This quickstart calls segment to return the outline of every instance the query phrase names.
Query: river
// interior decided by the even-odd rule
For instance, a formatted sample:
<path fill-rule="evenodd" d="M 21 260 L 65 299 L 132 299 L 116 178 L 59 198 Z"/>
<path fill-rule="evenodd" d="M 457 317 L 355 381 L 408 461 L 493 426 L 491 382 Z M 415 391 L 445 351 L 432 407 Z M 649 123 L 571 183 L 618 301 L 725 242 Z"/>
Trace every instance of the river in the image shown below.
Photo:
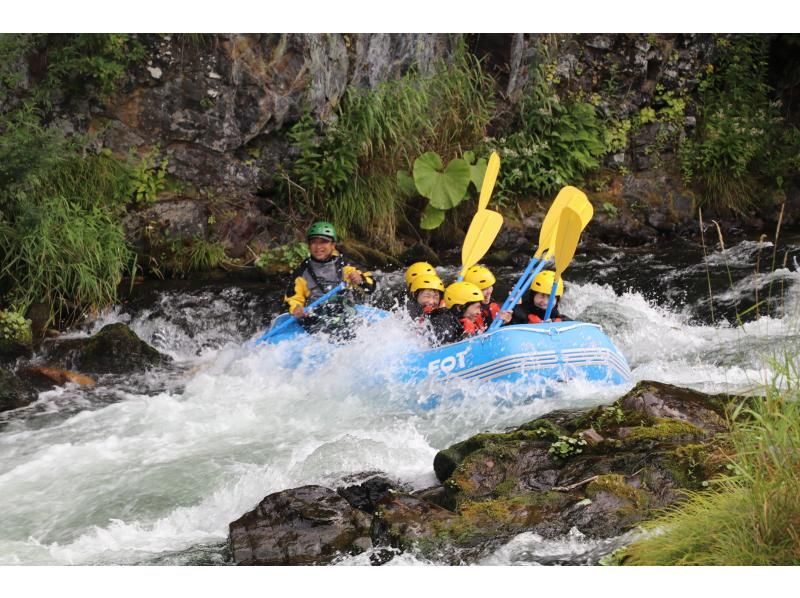
<path fill-rule="evenodd" d="M 85 337 L 111 322 L 125 322 L 147 342 L 176 360 L 169 367 L 123 376 L 102 377 L 92 389 L 69 385 L 41 393 L 36 404 L 0 415 L 0 564 L 227 564 L 227 526 L 269 493 L 306 484 L 334 487 L 357 481 L 361 472 L 381 471 L 416 490 L 436 484 L 431 463 L 436 452 L 477 432 L 519 425 L 556 408 L 584 407 L 611 402 L 631 387 L 606 388 L 576 383 L 547 399 L 512 401 L 521 389 L 498 388 L 491 393 L 464 385 L 457 389 L 460 400 L 446 400 L 429 412 L 409 407 L 434 391 L 429 385 L 373 387 L 363 384 L 364 373 L 403 344 L 416 342 L 403 318 L 388 318 L 339 351 L 320 369 L 283 363 L 280 345 L 254 348 L 251 341 L 274 313 L 281 290 L 274 286 L 231 282 L 206 284 L 164 283 L 146 285 L 134 298 L 67 334 Z M 635 380 L 656 380 L 709 392 L 746 392 L 757 388 L 769 374 L 769 359 L 798 349 L 798 238 L 782 241 L 772 270 L 773 246 L 745 240 L 732 243 L 728 250 L 709 249 L 706 261 L 701 247 L 684 241 L 633 250 L 599 246 L 579 250 L 567 271 L 562 313 L 600 324 L 629 360 Z M 563 538 L 546 541 L 533 534 L 522 534 L 480 561 L 485 564 L 594 563 L 626 539 L 590 540 L 575 530 Z M 386 307 L 402 288 L 402 271 L 377 272 L 382 288 L 379 302 Z M 502 299 L 522 265 L 497 267 L 496 295 Z M 388 564 L 429 564 L 425 558 L 406 553 Z M 368 564 L 368 554 L 339 559 L 341 565 Z M 756 292 L 769 302 L 747 312 L 738 324 L 735 316 L 753 306 Z M 455 266 L 443 270 L 452 279 Z"/>

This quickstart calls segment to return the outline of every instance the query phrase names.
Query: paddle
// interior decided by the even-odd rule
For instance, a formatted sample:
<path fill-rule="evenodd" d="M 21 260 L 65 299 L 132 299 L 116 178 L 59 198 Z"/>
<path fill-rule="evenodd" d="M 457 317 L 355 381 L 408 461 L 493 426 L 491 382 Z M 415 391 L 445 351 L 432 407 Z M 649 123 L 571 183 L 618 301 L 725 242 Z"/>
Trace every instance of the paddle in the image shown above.
<path fill-rule="evenodd" d="M 500 168 L 500 162 L 499 155 L 493 151 L 489 158 L 482 183 L 478 206 L 478 210 L 486 209 Z"/>
<path fill-rule="evenodd" d="M 344 289 L 346 286 L 346 282 L 341 282 L 330 290 L 314 301 L 308 306 L 305 309 L 305 313 L 307 314 L 313 310 L 313 309 L 329 299 L 334 295 Z M 258 345 L 285 329 L 293 322 L 294 318 L 291 318 L 271 328 L 255 341 L 255 344 Z"/>
<path fill-rule="evenodd" d="M 462 280 L 467 269 L 476 264 L 487 252 L 497 235 L 503 223 L 503 218 L 499 213 L 486 209 L 500 168 L 500 162 L 499 155 L 493 151 L 489 158 L 482 183 L 477 212 L 473 218 L 466 235 L 462 249 L 462 268 L 457 278 L 458 282 Z"/>
<path fill-rule="evenodd" d="M 499 311 L 511 311 L 525 291 L 530 285 L 532 280 L 543 268 L 547 260 L 552 256 L 561 212 L 568 205 L 580 215 L 582 224 L 581 231 L 591 218 L 594 210 L 583 192 L 572 186 L 566 186 L 561 189 L 544 218 L 540 232 L 537 251 L 531 259 L 509 294 Z M 487 331 L 492 331 L 500 327 L 503 323 L 501 319 L 495 318 Z M 538 260 L 538 267 L 534 270 Z"/>
<path fill-rule="evenodd" d="M 575 253 L 582 229 L 582 222 L 579 214 L 569 206 L 562 209 L 555 245 L 555 275 L 544 318 L 545 322 L 549 320 L 554 305 L 556 292 L 561 275 L 571 261 Z"/>
<path fill-rule="evenodd" d="M 478 263 L 492 245 L 503 223 L 503 218 L 499 213 L 485 209 L 479 209 L 473 218 L 466 235 L 462 249 L 462 268 L 457 280 L 462 281 L 467 269 Z"/>

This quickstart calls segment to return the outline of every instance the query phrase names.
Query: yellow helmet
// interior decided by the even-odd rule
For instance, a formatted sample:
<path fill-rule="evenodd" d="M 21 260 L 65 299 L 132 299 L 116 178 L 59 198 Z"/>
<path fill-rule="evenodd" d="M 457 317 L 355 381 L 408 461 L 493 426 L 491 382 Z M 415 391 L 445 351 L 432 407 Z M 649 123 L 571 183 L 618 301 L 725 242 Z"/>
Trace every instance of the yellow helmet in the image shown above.
<path fill-rule="evenodd" d="M 483 301 L 484 297 L 482 292 L 475 284 L 465 281 L 461 281 L 450 284 L 445 290 L 444 297 L 446 307 L 449 309 L 456 305 L 466 305 L 470 303 Z"/>
<path fill-rule="evenodd" d="M 424 274 L 438 277 L 435 269 L 429 262 L 416 262 L 407 269 L 405 273 L 405 281 L 407 286 L 410 286 L 416 277 Z"/>
<path fill-rule="evenodd" d="M 555 277 L 555 271 L 543 270 L 535 277 L 530 287 L 532 291 L 541 293 L 546 295 L 550 295 Z M 564 290 L 563 280 L 559 279 L 555 297 L 561 297 Z"/>
<path fill-rule="evenodd" d="M 424 289 L 432 289 L 444 293 L 445 289 L 443 282 L 438 276 L 432 275 L 420 275 L 415 277 L 410 286 L 410 292 L 413 294 Z"/>
<path fill-rule="evenodd" d="M 483 290 L 495 284 L 496 278 L 488 268 L 480 265 L 476 265 L 469 268 L 464 275 L 464 281 L 474 283 L 479 289 Z"/>

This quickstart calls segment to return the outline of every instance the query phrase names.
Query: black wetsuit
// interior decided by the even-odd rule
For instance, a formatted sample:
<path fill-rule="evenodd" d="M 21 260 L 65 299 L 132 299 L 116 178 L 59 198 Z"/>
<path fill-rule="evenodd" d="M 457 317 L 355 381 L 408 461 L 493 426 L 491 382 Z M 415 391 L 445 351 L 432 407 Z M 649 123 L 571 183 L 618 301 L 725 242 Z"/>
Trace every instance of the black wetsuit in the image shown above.
<path fill-rule="evenodd" d="M 546 310 L 536 307 L 533 303 L 533 297 L 529 290 L 523 297 L 521 303 L 515 306 L 512 315 L 511 324 L 519 324 L 538 323 L 543 322 Z M 553 321 L 571 321 L 570 318 L 559 313 L 558 308 L 559 299 L 556 299 L 550 318 Z"/>

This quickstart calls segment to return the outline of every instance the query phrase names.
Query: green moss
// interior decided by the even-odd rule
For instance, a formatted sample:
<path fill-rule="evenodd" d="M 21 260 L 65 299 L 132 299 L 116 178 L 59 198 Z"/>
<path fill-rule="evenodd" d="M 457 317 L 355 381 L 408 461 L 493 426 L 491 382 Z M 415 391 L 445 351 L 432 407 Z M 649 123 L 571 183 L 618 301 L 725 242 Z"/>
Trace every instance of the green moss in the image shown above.
<path fill-rule="evenodd" d="M 494 494 L 497 496 L 501 496 L 508 495 L 516 489 L 519 482 L 518 478 L 514 477 L 507 477 L 504 481 L 497 485 L 494 490 Z"/>
<path fill-rule="evenodd" d="M 631 429 L 628 433 L 622 440 L 623 446 L 629 446 L 635 444 L 650 442 L 673 442 L 688 439 L 696 439 L 701 438 L 705 435 L 702 430 L 691 424 L 670 419 L 663 419 L 655 418 L 653 426 L 641 426 Z"/>
<path fill-rule="evenodd" d="M 609 474 L 599 476 L 588 485 L 586 491 L 588 497 L 594 499 L 601 492 L 606 492 L 619 497 L 630 502 L 638 508 L 646 506 L 649 501 L 646 493 L 641 490 L 628 485 L 625 481 L 624 476 L 617 474 Z"/>
<path fill-rule="evenodd" d="M 534 433 L 539 439 L 546 440 L 554 440 L 567 433 L 565 429 L 555 424 L 551 421 L 544 419 L 539 419 L 529 422 L 520 427 L 520 431 L 526 431 Z"/>
<path fill-rule="evenodd" d="M 472 546 L 480 542 L 499 535 L 520 533 L 542 521 L 547 514 L 558 511 L 569 501 L 569 497 L 563 493 L 553 492 L 541 492 L 481 501 L 466 501 L 461 506 L 458 518 L 434 523 L 435 532 L 430 538 L 418 543 L 418 548 L 426 550 L 440 549 L 446 545 Z"/>

